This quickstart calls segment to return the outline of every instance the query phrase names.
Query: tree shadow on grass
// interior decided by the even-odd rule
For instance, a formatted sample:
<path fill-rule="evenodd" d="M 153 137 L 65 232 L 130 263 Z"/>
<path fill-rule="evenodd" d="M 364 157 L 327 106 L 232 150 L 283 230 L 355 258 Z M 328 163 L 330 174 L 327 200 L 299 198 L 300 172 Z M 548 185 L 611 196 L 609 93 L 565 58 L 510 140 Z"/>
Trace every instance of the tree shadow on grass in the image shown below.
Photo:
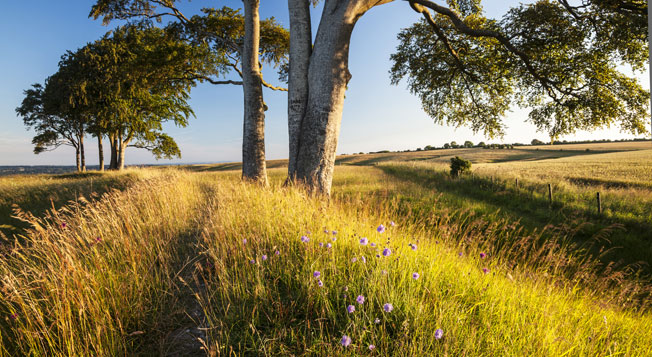
<path fill-rule="evenodd" d="M 572 238 L 578 243 L 586 242 L 602 232 L 610 231 L 607 240 L 602 240 L 590 253 L 606 264 L 610 262 L 621 262 L 626 265 L 633 264 L 641 265 L 644 273 L 650 273 L 648 262 L 652 261 L 652 247 L 649 242 L 652 223 L 633 219 L 613 219 L 598 215 L 595 211 L 565 205 L 563 193 L 556 193 L 553 185 L 553 203 L 548 202 L 547 185 L 527 184 L 516 188 L 514 183 L 496 180 L 489 177 L 469 176 L 453 179 L 446 172 L 414 167 L 385 165 L 380 167 L 385 173 L 401 180 L 416 184 L 427 190 L 442 193 L 442 201 L 456 208 L 465 209 L 470 208 L 480 214 L 496 213 L 511 220 L 518 221 L 528 230 L 540 230 L 550 224 L 557 225 L 583 225 Z M 605 253 L 605 249 L 616 248 Z M 621 225 L 624 229 L 613 228 Z"/>

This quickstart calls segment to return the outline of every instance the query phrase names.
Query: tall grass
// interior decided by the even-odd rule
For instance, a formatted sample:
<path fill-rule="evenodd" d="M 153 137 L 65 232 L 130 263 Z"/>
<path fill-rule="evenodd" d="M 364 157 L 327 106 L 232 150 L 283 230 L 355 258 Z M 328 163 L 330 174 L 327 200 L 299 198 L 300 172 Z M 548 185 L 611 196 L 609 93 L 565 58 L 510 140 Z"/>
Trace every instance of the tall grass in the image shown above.
<path fill-rule="evenodd" d="M 243 183 L 233 173 L 190 173 L 173 170 L 153 171 L 124 191 L 114 191 L 95 202 L 73 204 L 40 218 L 23 215 L 34 227 L 4 250 L 0 266 L 0 352 L 5 355 L 94 355 L 171 354 L 201 350 L 208 355 L 360 355 L 364 354 L 395 355 L 646 355 L 652 353 L 652 318 L 643 300 L 627 301 L 634 295 L 645 295 L 645 287 L 625 278 L 617 288 L 612 282 L 616 275 L 597 272 L 595 260 L 567 239 L 567 231 L 527 232 L 516 222 L 482 218 L 464 211 L 428 210 L 417 200 L 424 191 L 420 185 L 400 180 L 375 168 L 348 168 L 339 170 L 335 183 L 338 194 L 330 202 L 309 196 L 298 188 L 282 187 L 281 170 L 271 172 L 273 183 L 269 190 Z M 185 316 L 207 335 L 181 343 L 181 349 L 170 348 Z M 345 334 L 353 340 L 347 348 L 340 343 Z M 414 197 L 416 205 L 413 211 L 406 197 Z M 381 234 L 377 229 L 381 223 L 387 228 Z M 360 294 L 365 298 L 362 304 L 355 301 Z M 382 253 L 386 247 L 392 251 L 387 257 Z M 384 311 L 389 302 L 394 310 Z M 442 329 L 443 338 L 433 332 Z"/>
<path fill-rule="evenodd" d="M 508 248 L 514 253 L 531 252 L 530 256 L 495 255 L 489 250 L 483 260 L 479 254 L 482 247 L 492 249 L 503 240 L 505 225 L 497 225 L 478 233 L 472 228 L 457 228 L 459 221 L 440 220 L 434 227 L 390 226 L 393 212 L 389 206 L 356 206 L 335 202 L 325 203 L 306 196 L 300 192 L 279 187 L 263 194 L 259 188 L 232 182 L 220 184 L 217 206 L 202 235 L 206 261 L 198 272 L 206 287 L 200 294 L 209 327 L 209 347 L 212 354 L 366 354 L 370 344 L 382 355 L 472 355 L 495 354 L 520 355 L 581 355 L 614 354 L 640 355 L 649 353 L 652 339 L 646 331 L 652 323 L 649 314 L 611 306 L 607 291 L 593 293 L 577 287 L 583 285 L 601 289 L 600 283 L 581 279 L 582 274 L 590 273 L 591 261 L 582 258 L 572 279 L 555 279 L 555 263 L 568 252 L 561 247 Z M 457 235 L 484 241 L 488 244 L 450 245 Z M 343 335 L 351 336 L 353 342 L 347 349 L 339 343 Z M 361 237 L 367 237 L 377 248 L 360 244 Z M 385 233 L 378 233 L 376 227 L 382 223 L 389 228 Z M 438 340 L 433 332 L 440 327 L 445 336 Z M 390 302 L 395 310 L 386 313 L 382 306 Z M 393 253 L 387 257 L 382 255 L 383 248 L 390 248 Z M 366 297 L 363 305 L 355 302 L 358 295 Z M 514 263 L 528 261 L 532 264 L 517 267 Z M 356 306 L 353 313 L 347 313 L 347 305 Z M 309 242 L 302 242 L 301 235 L 309 236 Z M 513 228 L 510 234 L 519 235 L 519 229 Z M 314 277 L 315 270 L 320 272 L 319 280 Z"/>
<path fill-rule="evenodd" d="M 25 217 L 34 226 L 25 236 L 4 249 L 4 256 L 0 263 L 2 282 L 0 301 L 0 351 L 10 355 L 124 355 L 137 348 L 144 339 L 129 337 L 142 332 L 148 337 L 160 318 L 169 313 L 162 310 L 171 291 L 175 289 L 176 276 L 175 263 L 189 250 L 183 236 L 196 229 L 195 218 L 203 197 L 197 185 L 176 173 L 166 173 L 161 176 L 148 179 L 123 192 L 115 191 L 94 204 L 82 205 L 76 203 L 57 211 L 51 211 L 43 218 Z"/>

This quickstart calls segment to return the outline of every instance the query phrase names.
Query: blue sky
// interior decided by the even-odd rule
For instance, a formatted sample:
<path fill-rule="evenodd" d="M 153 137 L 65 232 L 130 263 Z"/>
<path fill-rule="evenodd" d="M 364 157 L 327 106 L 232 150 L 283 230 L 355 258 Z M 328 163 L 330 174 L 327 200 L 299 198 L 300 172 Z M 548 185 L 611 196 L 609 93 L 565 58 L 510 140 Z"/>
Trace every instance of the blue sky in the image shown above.
<path fill-rule="evenodd" d="M 516 109 L 504 118 L 508 128 L 505 138 L 490 140 L 467 129 L 435 125 L 421 109 L 418 99 L 408 92 L 404 83 L 397 86 L 390 85 L 388 71 L 390 67 L 389 57 L 396 47 L 396 36 L 401 29 L 409 26 L 419 18 L 403 0 L 372 9 L 360 19 L 353 33 L 350 54 L 350 70 L 353 75 L 346 96 L 338 153 L 413 149 L 428 145 L 439 146 L 451 141 L 530 142 L 533 138 L 546 139 L 546 134 L 536 132 L 533 126 L 525 122 L 527 111 Z M 74 165 L 74 151 L 65 146 L 55 151 L 33 155 L 31 141 L 34 132 L 28 132 L 15 112 L 23 97 L 22 92 L 33 83 L 41 82 L 56 71 L 60 56 L 67 50 L 73 50 L 99 38 L 119 21 L 107 26 L 87 17 L 94 0 L 22 0 L 4 2 L 0 22 L 0 165 Z M 166 127 L 167 131 L 176 139 L 182 151 L 183 159 L 161 160 L 157 163 L 175 163 L 240 161 L 243 104 L 241 87 L 203 84 L 193 89 L 191 103 L 196 115 L 187 128 Z M 269 108 L 266 114 L 266 149 L 268 159 L 287 158 L 286 93 L 265 90 L 264 95 Z M 261 17 L 273 16 L 288 28 L 287 4 L 286 0 L 262 0 Z M 241 7 L 241 0 L 195 0 L 180 7 L 188 15 L 203 7 Z M 614 139 L 633 137 L 612 128 L 592 133 L 584 132 L 561 138 L 569 140 L 609 138 Z M 519 1 L 505 0 L 485 0 L 484 5 L 489 17 L 499 17 Z M 158 162 L 147 151 L 129 148 L 126 157 L 127 164 L 141 164 Z M 97 164 L 97 142 L 88 137 L 87 148 L 87 165 Z M 279 84 L 274 69 L 265 69 L 265 80 Z M 321 7 L 313 8 L 313 23 L 316 33 Z M 649 88 L 648 72 L 637 75 L 644 87 Z"/>

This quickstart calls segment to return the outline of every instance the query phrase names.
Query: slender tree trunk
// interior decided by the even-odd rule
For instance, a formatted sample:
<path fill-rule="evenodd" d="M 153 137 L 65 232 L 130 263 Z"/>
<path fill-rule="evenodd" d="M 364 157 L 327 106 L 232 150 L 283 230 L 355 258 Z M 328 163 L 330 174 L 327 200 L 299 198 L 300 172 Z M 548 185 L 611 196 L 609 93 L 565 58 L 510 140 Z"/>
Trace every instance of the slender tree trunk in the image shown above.
<path fill-rule="evenodd" d="M 127 143 L 123 141 L 122 135 L 120 135 L 118 139 L 117 165 L 116 168 L 118 170 L 123 170 L 124 168 L 124 152 L 126 148 Z"/>
<path fill-rule="evenodd" d="M 244 106 L 243 141 L 243 150 L 242 154 L 243 168 L 242 174 L 243 178 L 267 185 L 267 180 L 265 156 L 264 129 L 265 107 L 262 90 L 262 76 L 260 71 L 259 56 L 260 25 L 259 18 L 259 0 L 243 0 L 244 6 L 245 32 L 243 42 L 242 66 L 243 78 Z"/>
<path fill-rule="evenodd" d="M 310 61 L 310 57 L 312 52 L 312 37 L 309 0 L 288 0 L 288 5 L 290 16 L 290 42 L 289 65 L 290 65 L 288 77 L 288 116 L 289 150 L 288 180 L 293 181 L 296 177 L 296 166 L 298 154 L 299 142 L 299 135 L 301 128 L 301 124 L 305 111 L 308 99 L 309 88 L 308 83 L 308 77 Z"/>
<path fill-rule="evenodd" d="M 649 58 L 649 63 L 652 64 L 652 46 L 649 45 L 652 41 L 652 10 L 649 5 L 650 5 L 650 0 L 648 0 L 648 36 Z M 649 70 L 650 82 L 650 88 L 652 88 L 652 65 L 650 65 L 648 69 Z M 651 121 L 651 126 L 650 128 L 651 132 L 651 136 L 652 134 L 652 118 Z M 652 107 L 652 90 L 651 92 L 651 109 Z"/>
<path fill-rule="evenodd" d="M 76 162 L 77 172 L 81 172 L 81 164 L 80 155 L 80 151 L 78 146 L 75 146 L 76 158 Z"/>
<path fill-rule="evenodd" d="M 110 148 L 110 162 L 109 169 L 112 170 L 116 170 L 117 168 L 117 133 L 114 133 L 109 135 Z"/>
<path fill-rule="evenodd" d="M 99 171 L 104 171 L 104 159 L 103 144 L 102 139 L 103 141 L 103 135 L 99 132 L 97 136 L 98 141 L 98 145 L 99 165 Z"/>
<path fill-rule="evenodd" d="M 80 150 L 81 158 L 81 171 L 84 172 L 86 171 L 85 150 L 84 143 L 84 137 L 83 132 L 80 136 L 79 141 Z"/>

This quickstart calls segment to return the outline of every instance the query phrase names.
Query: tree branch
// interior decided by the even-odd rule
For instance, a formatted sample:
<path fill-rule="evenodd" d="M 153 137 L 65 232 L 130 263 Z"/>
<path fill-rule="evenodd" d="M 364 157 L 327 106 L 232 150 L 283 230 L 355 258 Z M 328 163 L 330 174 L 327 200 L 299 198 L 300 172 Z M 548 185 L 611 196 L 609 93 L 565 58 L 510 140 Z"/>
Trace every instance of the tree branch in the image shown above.
<path fill-rule="evenodd" d="M 515 46 L 502 34 L 496 31 L 485 29 L 475 29 L 470 27 L 460 18 L 458 14 L 449 8 L 437 4 L 429 0 L 408 0 L 415 11 L 422 13 L 430 11 L 422 7 L 426 7 L 436 12 L 449 18 L 454 27 L 462 33 L 472 37 L 486 37 L 493 38 L 500 42 L 505 48 L 517 56 L 524 64 L 527 70 L 544 88 L 548 94 L 556 103 L 560 103 L 559 99 L 555 93 L 555 90 L 563 94 L 579 98 L 579 96 L 571 90 L 560 88 L 557 83 L 543 76 L 535 69 L 529 56 L 520 50 Z"/>

